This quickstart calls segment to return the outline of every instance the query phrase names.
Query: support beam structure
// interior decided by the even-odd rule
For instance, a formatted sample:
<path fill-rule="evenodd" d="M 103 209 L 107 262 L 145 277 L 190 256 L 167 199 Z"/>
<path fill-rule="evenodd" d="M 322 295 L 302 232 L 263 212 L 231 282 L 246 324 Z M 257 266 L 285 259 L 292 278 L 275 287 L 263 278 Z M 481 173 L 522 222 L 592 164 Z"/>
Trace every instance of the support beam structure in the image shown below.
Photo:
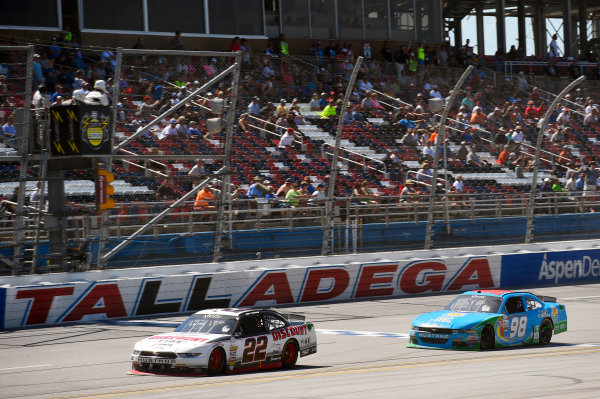
<path fill-rule="evenodd" d="M 477 52 L 481 55 L 485 54 L 484 31 L 483 5 L 479 5 L 476 9 L 476 19 L 477 41 Z"/>
<path fill-rule="evenodd" d="M 525 0 L 518 0 L 517 3 L 518 32 L 518 47 L 521 51 L 523 55 L 527 56 L 526 36 L 526 32 Z"/>
<path fill-rule="evenodd" d="M 563 22 L 563 28 L 564 50 L 564 57 L 571 57 L 573 53 L 572 50 L 572 44 L 571 25 L 572 27 L 571 18 L 571 0 L 562 0 Z"/>
<path fill-rule="evenodd" d="M 502 50 L 506 53 L 508 50 L 506 46 L 506 41 L 505 10 L 505 0 L 496 0 L 496 18 L 497 22 L 496 26 L 497 34 L 497 44 L 498 48 L 502 48 Z"/>

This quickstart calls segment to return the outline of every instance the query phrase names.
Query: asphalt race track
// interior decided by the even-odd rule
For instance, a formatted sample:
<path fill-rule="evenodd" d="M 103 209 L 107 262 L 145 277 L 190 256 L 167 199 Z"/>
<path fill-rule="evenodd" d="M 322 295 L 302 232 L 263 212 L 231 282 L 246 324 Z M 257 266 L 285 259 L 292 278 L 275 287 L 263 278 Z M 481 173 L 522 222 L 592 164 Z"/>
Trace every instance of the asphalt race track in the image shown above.
<path fill-rule="evenodd" d="M 445 295 L 288 308 L 295 313 L 304 313 L 318 328 L 318 353 L 301 359 L 295 370 L 273 370 L 209 377 L 129 376 L 131 349 L 137 340 L 155 333 L 170 331 L 172 325 L 185 317 L 129 320 L 115 324 L 91 324 L 21 330 L 0 333 L 0 398 L 283 398 L 369 398 L 438 398 L 442 399 L 465 398 L 600 398 L 600 284 L 532 290 L 543 294 L 556 296 L 567 306 L 569 331 L 554 337 L 550 346 L 535 346 L 479 352 L 465 352 L 413 349 L 406 348 L 408 328 L 414 315 L 444 307 L 453 296 Z"/>

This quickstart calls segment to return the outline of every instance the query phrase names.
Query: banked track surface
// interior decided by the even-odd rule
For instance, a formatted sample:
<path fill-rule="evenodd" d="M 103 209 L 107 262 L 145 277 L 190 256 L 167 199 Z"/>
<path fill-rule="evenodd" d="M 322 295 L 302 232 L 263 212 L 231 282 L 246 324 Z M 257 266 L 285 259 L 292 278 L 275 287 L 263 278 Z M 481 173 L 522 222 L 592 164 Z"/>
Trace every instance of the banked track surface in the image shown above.
<path fill-rule="evenodd" d="M 406 348 L 408 328 L 415 315 L 444 307 L 454 295 L 445 295 L 355 302 L 288 308 L 289 312 L 304 313 L 318 328 L 318 353 L 300 360 L 295 370 L 275 370 L 209 377 L 129 376 L 131 348 L 137 340 L 155 333 L 170 331 L 183 317 L 160 318 L 32 329 L 3 332 L 0 344 L 0 398 L 324 398 L 549 398 L 598 398 L 600 389 L 600 284 L 538 289 L 532 291 L 557 297 L 566 305 L 569 319 L 569 331 L 554 337 L 551 345 L 523 347 L 482 352 L 464 352 L 412 349 Z"/>

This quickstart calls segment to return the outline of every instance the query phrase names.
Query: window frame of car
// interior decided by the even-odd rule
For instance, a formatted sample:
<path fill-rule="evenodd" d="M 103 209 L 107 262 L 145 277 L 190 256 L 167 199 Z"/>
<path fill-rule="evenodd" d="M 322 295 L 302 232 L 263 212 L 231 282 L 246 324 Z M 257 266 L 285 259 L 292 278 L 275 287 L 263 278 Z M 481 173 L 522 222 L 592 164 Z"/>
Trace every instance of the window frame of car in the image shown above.
<path fill-rule="evenodd" d="M 263 318 L 265 321 L 265 325 L 267 328 L 268 332 L 276 330 L 282 328 L 287 327 L 291 324 L 290 323 L 284 316 L 276 312 L 272 311 L 263 311 L 262 314 L 263 314 Z M 272 317 L 277 320 L 281 321 L 283 324 L 282 326 L 270 328 L 270 323 L 267 319 L 267 317 Z"/>
<path fill-rule="evenodd" d="M 516 314 L 523 313 L 527 310 L 526 306 L 523 301 L 524 299 L 523 295 L 511 295 L 505 299 L 504 303 L 502 307 L 502 312 L 508 315 L 512 314 Z M 521 310 L 520 310 L 516 312 L 509 312 L 506 306 L 507 306 L 508 302 L 514 299 L 515 298 L 521 302 Z"/>

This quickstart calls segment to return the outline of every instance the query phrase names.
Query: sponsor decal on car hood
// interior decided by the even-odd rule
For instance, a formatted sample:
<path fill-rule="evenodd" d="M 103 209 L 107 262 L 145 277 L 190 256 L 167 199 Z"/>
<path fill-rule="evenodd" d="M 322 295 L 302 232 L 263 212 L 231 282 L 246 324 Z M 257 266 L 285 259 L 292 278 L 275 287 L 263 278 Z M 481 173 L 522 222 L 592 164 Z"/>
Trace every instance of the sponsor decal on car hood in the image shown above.
<path fill-rule="evenodd" d="M 149 337 L 140 341 L 136 345 L 136 349 L 141 350 L 167 350 L 177 352 L 199 347 L 216 339 L 227 337 L 226 335 L 212 334 L 190 334 L 184 333 L 172 332 L 170 333 L 160 334 Z"/>
<path fill-rule="evenodd" d="M 413 325 L 424 327 L 434 327 L 456 329 L 462 329 L 469 328 L 494 315 L 493 314 L 483 313 L 470 313 L 454 312 L 442 310 L 428 313 L 418 316 L 413 321 Z"/>

